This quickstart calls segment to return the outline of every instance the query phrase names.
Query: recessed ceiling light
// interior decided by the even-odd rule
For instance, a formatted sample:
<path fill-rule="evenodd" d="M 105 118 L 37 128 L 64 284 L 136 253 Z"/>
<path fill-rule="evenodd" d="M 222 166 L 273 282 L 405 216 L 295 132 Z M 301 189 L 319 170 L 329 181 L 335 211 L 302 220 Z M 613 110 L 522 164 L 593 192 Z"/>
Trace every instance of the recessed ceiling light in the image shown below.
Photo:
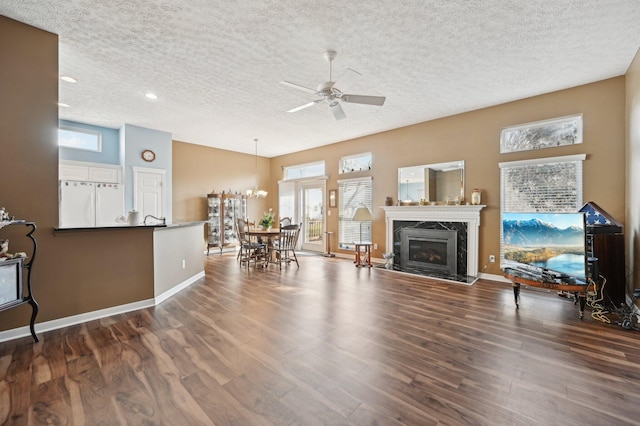
<path fill-rule="evenodd" d="M 58 106 L 64 108 L 70 108 L 70 105 L 65 103 L 59 102 L 58 101 Z"/>
<path fill-rule="evenodd" d="M 145 94 L 145 97 L 152 100 L 157 100 L 158 98 L 158 96 L 156 94 L 149 92 Z"/>
<path fill-rule="evenodd" d="M 61 76 L 60 79 L 66 82 L 72 83 L 76 83 L 77 81 L 76 79 L 70 76 Z"/>

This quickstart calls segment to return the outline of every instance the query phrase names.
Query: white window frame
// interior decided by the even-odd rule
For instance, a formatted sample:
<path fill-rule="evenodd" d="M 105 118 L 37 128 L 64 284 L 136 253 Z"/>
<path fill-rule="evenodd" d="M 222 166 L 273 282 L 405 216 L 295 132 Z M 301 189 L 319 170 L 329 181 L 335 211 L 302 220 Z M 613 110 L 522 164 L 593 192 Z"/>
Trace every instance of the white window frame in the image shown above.
<path fill-rule="evenodd" d="M 309 179 L 325 176 L 326 172 L 326 165 L 324 159 L 319 161 L 289 166 L 283 166 L 283 180 L 288 181 L 294 180 Z M 322 165 L 322 172 L 314 175 L 293 177 L 287 177 L 291 170 L 297 169 L 302 170 L 312 167 L 319 166 Z"/>
<path fill-rule="evenodd" d="M 371 152 L 366 152 L 364 153 L 354 154 L 346 156 L 340 157 L 339 168 L 339 173 L 341 174 L 352 173 L 370 170 L 372 169 L 372 160 L 373 160 Z M 355 170 L 347 169 L 345 164 L 349 161 L 355 159 L 363 159 L 368 160 L 368 167 Z"/>
<path fill-rule="evenodd" d="M 574 115 L 533 122 L 503 128 L 501 131 L 500 144 L 500 153 L 508 153 L 550 148 L 570 145 L 581 144 L 583 140 L 583 117 L 581 113 Z M 524 132 L 523 139 L 526 138 L 529 146 L 513 147 L 509 146 L 509 134 L 518 133 Z M 572 143 L 568 143 L 558 136 L 558 132 L 562 130 L 566 130 L 568 125 L 575 122 L 575 127 L 570 127 L 575 133 L 575 139 Z M 537 130 L 547 130 L 546 138 L 539 138 L 536 140 L 527 132 Z M 554 143 L 550 145 L 549 140 L 554 141 Z M 541 141 L 547 141 L 543 144 Z"/>
<path fill-rule="evenodd" d="M 367 177 L 338 180 L 338 236 L 338 248 L 345 250 L 354 250 L 354 241 L 360 240 L 360 228 L 362 225 L 362 240 L 367 241 L 372 241 L 372 221 L 354 222 L 352 219 L 356 209 L 363 206 L 368 208 L 371 213 L 373 213 L 372 209 L 373 197 L 373 188 L 372 177 Z M 355 205 L 352 204 L 346 205 L 345 190 L 349 185 L 368 184 L 368 188 L 369 198 L 364 200 L 357 200 Z M 353 229 L 353 223 L 357 223 L 357 231 Z M 359 191 L 356 193 L 366 195 L 366 192 Z M 357 233 L 357 237 L 353 234 Z"/>
<path fill-rule="evenodd" d="M 60 147 L 84 151 L 95 152 L 102 152 L 102 135 L 100 132 L 88 129 L 81 128 L 61 125 L 58 129 L 58 144 Z M 61 137 L 60 132 L 61 130 L 67 132 L 79 133 L 80 134 L 94 136 L 95 140 L 96 148 L 86 148 L 75 146 L 68 144 L 60 143 L 65 139 Z"/>

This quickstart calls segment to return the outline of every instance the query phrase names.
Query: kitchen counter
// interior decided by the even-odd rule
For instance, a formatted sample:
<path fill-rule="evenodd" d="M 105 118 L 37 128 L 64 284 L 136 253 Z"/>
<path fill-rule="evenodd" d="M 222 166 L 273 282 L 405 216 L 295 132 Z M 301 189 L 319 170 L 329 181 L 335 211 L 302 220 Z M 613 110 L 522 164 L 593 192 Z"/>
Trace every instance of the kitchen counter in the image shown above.
<path fill-rule="evenodd" d="M 174 228 L 187 226 L 200 225 L 206 223 L 206 221 L 177 221 L 169 224 L 164 224 L 133 225 L 125 224 L 113 226 L 97 227 L 66 228 L 61 228 L 57 227 L 53 228 L 55 232 L 82 231 L 92 231 L 113 230 L 136 229 L 156 229 L 160 230 L 170 228 Z"/>
<path fill-rule="evenodd" d="M 174 222 L 169 224 L 163 225 L 148 225 L 150 226 L 154 226 L 160 229 L 161 231 L 164 227 L 164 229 L 181 227 L 199 225 L 207 223 L 207 221 L 176 221 Z"/>
<path fill-rule="evenodd" d="M 206 221 L 175 221 L 168 224 L 131 225 L 125 224 L 117 226 L 73 228 L 53 228 L 58 237 L 66 241 L 95 238 L 95 240 L 129 238 L 146 242 L 152 256 L 145 257 L 149 262 L 138 262 L 135 270 L 140 271 L 148 270 L 148 274 L 138 277 L 136 285 L 141 287 L 141 293 L 153 294 L 153 303 L 157 304 L 204 276 L 204 235 L 203 228 Z M 141 253 L 132 251 L 127 257 L 132 258 L 139 258 Z M 120 252 L 128 252 L 133 249 L 124 243 Z M 114 232 L 123 233 L 114 237 Z"/>

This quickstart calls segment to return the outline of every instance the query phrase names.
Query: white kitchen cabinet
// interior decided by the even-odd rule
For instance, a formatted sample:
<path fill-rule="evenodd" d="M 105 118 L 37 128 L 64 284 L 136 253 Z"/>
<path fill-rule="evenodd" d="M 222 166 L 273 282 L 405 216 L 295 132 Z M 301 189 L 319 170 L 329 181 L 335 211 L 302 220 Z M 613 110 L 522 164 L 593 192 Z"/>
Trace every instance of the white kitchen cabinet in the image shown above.
<path fill-rule="evenodd" d="M 117 165 L 111 165 L 91 163 L 71 162 L 60 162 L 59 167 L 59 180 L 81 181 L 90 182 L 113 183 L 122 183 L 122 168 Z"/>
<path fill-rule="evenodd" d="M 89 166 L 84 166 L 68 164 L 62 164 L 62 162 L 59 166 L 59 180 L 89 181 Z"/>

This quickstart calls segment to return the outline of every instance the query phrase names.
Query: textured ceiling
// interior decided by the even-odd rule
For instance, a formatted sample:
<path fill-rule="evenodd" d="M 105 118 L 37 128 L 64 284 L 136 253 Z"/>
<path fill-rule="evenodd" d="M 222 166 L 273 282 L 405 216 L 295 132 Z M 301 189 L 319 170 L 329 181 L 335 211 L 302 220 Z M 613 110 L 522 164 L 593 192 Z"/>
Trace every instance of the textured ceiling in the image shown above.
<path fill-rule="evenodd" d="M 640 44 L 640 0 L 364 0 L 360 1 L 258 0 L 252 1 L 192 0 L 64 0 L 0 0 L 0 14 L 60 35 L 60 74 L 76 77 L 76 85 L 60 81 L 60 101 L 72 106 L 60 110 L 60 118 L 115 128 L 125 123 L 171 132 L 176 140 L 254 154 L 256 137 L 260 156 L 272 157 L 591 82 L 625 74 Z M 350 93 L 387 96 L 384 107 L 342 103 L 347 119 L 335 121 L 325 102 L 292 114 L 285 111 L 315 99 L 315 95 L 278 84 L 284 79 L 312 89 L 329 78 L 329 65 L 322 56 L 327 48 L 339 52 L 333 67 L 334 80 L 350 67 L 363 75 L 348 89 Z M 160 97 L 154 102 L 143 97 L 150 90 Z"/>

